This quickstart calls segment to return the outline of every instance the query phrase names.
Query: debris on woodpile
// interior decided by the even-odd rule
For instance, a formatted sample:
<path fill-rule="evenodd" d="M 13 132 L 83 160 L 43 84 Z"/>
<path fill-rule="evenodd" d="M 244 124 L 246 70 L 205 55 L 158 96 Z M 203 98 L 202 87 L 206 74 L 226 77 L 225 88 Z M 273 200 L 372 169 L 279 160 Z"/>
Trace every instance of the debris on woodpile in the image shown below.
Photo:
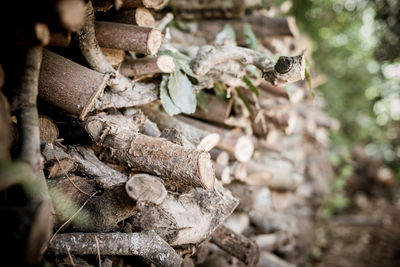
<path fill-rule="evenodd" d="M 104 0 L 80 1 L 49 0 L 44 2 L 54 8 L 48 12 L 30 3 L 14 20 L 22 20 L 8 27 L 9 39 L 3 43 L 0 78 L 3 91 L 9 100 L 1 94 L 0 159 L 2 231 L 2 235 L 12 240 L 2 260 L 31 265 L 40 261 L 75 266 L 220 266 L 293 266 L 301 262 L 313 239 L 313 219 L 322 195 L 327 189 L 332 173 L 327 157 L 329 131 L 337 129 L 338 123 L 322 112 L 323 100 L 313 96 L 305 77 L 311 77 L 306 62 L 308 48 L 293 18 L 272 16 L 252 1 L 223 1 Z M 19 251 L 21 258 L 14 258 L 12 250 Z"/>

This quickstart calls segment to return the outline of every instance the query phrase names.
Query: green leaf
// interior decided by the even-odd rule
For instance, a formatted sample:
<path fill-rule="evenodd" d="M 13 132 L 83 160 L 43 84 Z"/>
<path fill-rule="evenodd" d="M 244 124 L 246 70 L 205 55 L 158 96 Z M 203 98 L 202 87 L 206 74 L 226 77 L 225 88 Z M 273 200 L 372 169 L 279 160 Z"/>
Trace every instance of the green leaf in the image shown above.
<path fill-rule="evenodd" d="M 248 87 L 248 89 L 254 93 L 257 97 L 259 96 L 259 92 L 258 88 L 254 86 L 253 82 L 246 76 L 243 76 L 242 81 L 243 79 L 243 83 L 244 81 Z"/>
<path fill-rule="evenodd" d="M 224 84 L 218 81 L 214 83 L 213 92 L 214 90 L 215 95 L 221 98 L 226 99 L 227 99 L 226 92 L 226 88 Z"/>
<path fill-rule="evenodd" d="M 181 73 L 177 68 L 173 73 L 171 73 L 169 78 L 168 85 L 168 91 L 171 98 L 174 104 L 184 113 L 189 114 L 195 112 L 196 107 L 197 103 L 195 94 L 191 83 L 187 76 Z"/>
<path fill-rule="evenodd" d="M 164 50 L 160 51 L 159 51 L 157 55 L 159 56 L 162 55 L 168 55 L 172 57 L 176 60 L 176 63 L 177 67 L 188 75 L 197 79 L 197 75 L 192 71 L 189 64 L 190 64 L 191 59 L 187 56 L 183 54 L 178 51 Z"/>
<path fill-rule="evenodd" d="M 312 87 L 312 83 L 311 70 L 311 65 L 308 59 L 306 57 L 305 60 L 305 74 L 307 81 L 308 86 L 310 91 L 313 98 L 315 98 L 315 94 L 313 89 Z"/>
<path fill-rule="evenodd" d="M 227 25 L 226 23 L 222 31 L 217 34 L 216 37 L 215 43 L 218 45 L 225 45 L 228 43 L 234 45 L 236 45 L 236 35 L 234 30 L 232 26 L 228 23 Z"/>
<path fill-rule="evenodd" d="M 267 10 L 269 9 L 269 4 L 268 6 L 267 0 L 260 0 L 261 2 L 262 7 Z"/>
<path fill-rule="evenodd" d="M 249 45 L 250 48 L 256 51 L 260 51 L 259 50 L 257 39 L 251 28 L 251 26 L 247 23 L 245 23 L 243 27 L 244 34 L 245 38 L 245 42 Z"/>
<path fill-rule="evenodd" d="M 235 89 L 236 91 L 238 96 L 243 102 L 245 106 L 248 110 L 250 114 L 253 117 L 254 116 L 253 111 L 250 104 L 248 100 L 241 92 L 241 91 L 236 88 Z"/>
<path fill-rule="evenodd" d="M 167 87 L 169 79 L 169 75 L 165 74 L 163 75 L 162 76 L 162 80 L 160 84 L 160 97 L 161 103 L 165 111 L 171 116 L 181 113 L 181 110 L 175 105 L 170 96 L 168 92 L 168 88 Z"/>
<path fill-rule="evenodd" d="M 197 104 L 203 111 L 208 112 L 208 94 L 206 93 L 203 90 L 196 94 Z"/>

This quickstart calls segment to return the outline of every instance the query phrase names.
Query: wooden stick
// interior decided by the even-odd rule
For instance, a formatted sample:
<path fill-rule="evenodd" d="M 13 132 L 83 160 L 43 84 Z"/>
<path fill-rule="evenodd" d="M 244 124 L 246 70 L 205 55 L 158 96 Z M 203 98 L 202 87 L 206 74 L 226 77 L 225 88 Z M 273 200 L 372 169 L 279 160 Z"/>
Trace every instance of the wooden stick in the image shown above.
<path fill-rule="evenodd" d="M 123 49 L 121 50 L 132 51 L 148 55 L 153 55 L 158 52 L 161 45 L 162 39 L 162 35 L 160 31 L 156 29 L 149 28 L 125 24 L 108 22 L 104 22 L 96 21 L 95 26 L 96 38 L 100 46 L 108 48 Z"/>
<path fill-rule="evenodd" d="M 115 3 L 115 7 L 118 11 L 119 8 L 133 8 L 144 7 L 148 8 L 159 9 L 165 4 L 166 0 L 115 0 L 114 3 Z"/>
<path fill-rule="evenodd" d="M 211 242 L 215 244 L 220 248 L 235 257 L 239 259 L 248 266 L 256 266 L 259 260 L 260 253 L 257 244 L 253 241 L 244 236 L 233 231 L 224 225 L 221 225 L 216 229 L 212 235 Z"/>
<path fill-rule="evenodd" d="M 136 174 L 130 177 L 125 187 L 127 193 L 129 197 L 136 201 L 148 202 L 157 205 L 161 204 L 167 196 L 167 192 L 165 188 L 161 179 L 155 176 L 143 173 L 139 173 L 141 174 Z"/>
<path fill-rule="evenodd" d="M 224 125 L 225 121 L 229 114 L 231 110 L 230 109 L 231 106 L 228 101 L 211 94 L 207 94 L 208 110 L 209 111 L 205 111 L 199 107 L 197 107 L 196 112 L 189 115 L 192 117 L 211 122 Z"/>
<path fill-rule="evenodd" d="M 210 191 L 199 188 L 194 188 L 186 194 L 174 195 L 168 194 L 165 200 L 159 205 L 138 205 L 139 211 L 136 215 L 132 217 L 132 222 L 134 226 L 144 229 L 153 229 L 165 240 L 172 246 L 178 246 L 186 244 L 197 244 L 207 239 L 224 220 L 231 214 L 238 204 L 236 199 L 232 197 L 229 191 L 223 188 L 219 182 L 215 180 L 215 185 L 214 189 Z"/>
<path fill-rule="evenodd" d="M 43 55 L 43 62 L 40 70 L 39 85 L 39 97 L 43 100 L 49 103 L 67 111 L 74 115 L 84 118 L 89 111 L 91 111 L 96 99 L 103 91 L 106 86 L 109 76 L 91 70 L 47 50 L 44 50 Z"/>
<path fill-rule="evenodd" d="M 125 60 L 122 64 L 120 68 L 120 73 L 128 77 L 160 73 L 170 73 L 176 68 L 175 61 L 172 57 L 165 55 L 161 56 L 152 58 L 147 58 L 135 60 Z"/>
<path fill-rule="evenodd" d="M 79 42 L 79 47 L 83 55 L 90 66 L 95 70 L 102 73 L 109 73 L 113 74 L 112 79 L 107 82 L 113 92 L 119 92 L 127 90 L 132 88 L 131 81 L 122 75 L 119 74 L 106 59 L 103 54 L 96 39 L 95 30 L 94 14 L 93 7 L 90 0 L 87 5 L 85 22 L 82 28 L 77 34 L 77 38 Z"/>
<path fill-rule="evenodd" d="M 58 254 L 67 254 L 68 249 L 72 254 L 83 255 L 98 255 L 95 239 L 97 237 L 99 246 L 97 247 L 102 255 L 112 255 L 129 256 L 133 255 L 138 256 L 148 263 L 152 263 L 158 266 L 168 266 L 173 267 L 180 266 L 182 260 L 180 256 L 162 239 L 153 231 L 150 230 L 137 233 L 73 233 L 59 234 L 54 238 L 49 247 L 50 252 Z"/>
<path fill-rule="evenodd" d="M 158 22 L 156 26 L 156 28 L 162 32 L 164 31 L 164 30 L 167 26 L 174 18 L 174 17 L 173 13 L 169 12 L 159 21 Z"/>
<path fill-rule="evenodd" d="M 110 124 L 113 120 L 111 115 L 100 114 L 87 119 L 85 128 L 94 141 L 101 143 L 108 147 L 113 148 L 113 156 L 118 160 L 129 164 L 137 170 L 156 174 L 167 180 L 179 187 L 187 185 L 198 186 L 208 189 L 212 189 L 214 184 L 214 172 L 209 154 L 205 152 L 192 149 L 187 149 L 161 138 L 147 136 L 136 132 L 128 131 L 123 132 L 114 125 Z M 119 127 L 124 127 L 122 123 Z"/>

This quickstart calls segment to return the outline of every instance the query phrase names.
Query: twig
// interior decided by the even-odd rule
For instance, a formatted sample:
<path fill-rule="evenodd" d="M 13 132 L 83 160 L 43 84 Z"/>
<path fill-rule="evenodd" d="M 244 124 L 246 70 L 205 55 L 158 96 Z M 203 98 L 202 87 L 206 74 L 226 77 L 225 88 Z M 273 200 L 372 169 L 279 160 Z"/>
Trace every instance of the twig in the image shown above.
<path fill-rule="evenodd" d="M 173 13 L 170 12 L 168 13 L 157 23 L 156 28 L 160 31 L 162 32 L 167 26 L 174 18 L 174 17 Z"/>
<path fill-rule="evenodd" d="M 72 266 L 75 267 L 75 266 L 72 256 L 70 252 L 70 250 L 66 243 L 64 243 L 65 246 L 68 254 L 69 260 L 70 258 L 71 264 Z"/>
<path fill-rule="evenodd" d="M 101 259 L 100 252 L 99 243 L 96 235 L 95 238 L 96 244 L 98 257 L 99 263 L 99 267 L 101 267 Z"/>

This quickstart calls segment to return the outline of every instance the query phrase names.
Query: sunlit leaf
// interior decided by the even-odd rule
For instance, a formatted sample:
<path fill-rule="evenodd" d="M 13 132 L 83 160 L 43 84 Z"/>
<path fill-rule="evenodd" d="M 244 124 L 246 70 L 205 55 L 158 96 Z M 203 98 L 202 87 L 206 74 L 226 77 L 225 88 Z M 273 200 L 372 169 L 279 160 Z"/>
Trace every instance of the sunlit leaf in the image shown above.
<path fill-rule="evenodd" d="M 250 48 L 254 50 L 259 51 L 258 42 L 256 37 L 252 30 L 250 25 L 247 23 L 245 23 L 243 27 L 244 34 L 245 40 L 245 41 L 249 46 Z"/>
<path fill-rule="evenodd" d="M 168 89 L 169 95 L 176 106 L 184 113 L 189 114 L 195 112 L 196 107 L 197 103 L 195 94 L 191 83 L 187 76 L 183 74 L 178 70 L 176 70 L 170 74 L 168 85 Z"/>
<path fill-rule="evenodd" d="M 253 82 L 246 76 L 243 76 L 242 81 L 243 79 L 243 83 L 244 81 L 248 87 L 248 89 L 254 93 L 257 97 L 259 96 L 259 92 L 258 88 L 254 86 Z"/>
<path fill-rule="evenodd" d="M 311 70 L 311 65 L 308 59 L 306 57 L 305 62 L 305 78 L 306 76 L 308 86 L 310 91 L 313 98 L 315 98 L 315 94 L 313 89 L 312 86 L 312 80 L 311 73 L 310 68 Z"/>
<path fill-rule="evenodd" d="M 214 85 L 213 90 L 216 96 L 221 97 L 219 98 L 227 99 L 226 88 L 224 84 L 220 82 L 215 82 Z"/>
<path fill-rule="evenodd" d="M 171 116 L 181 113 L 181 110 L 175 105 L 170 96 L 168 92 L 168 87 L 169 75 L 165 74 L 163 75 L 162 76 L 162 80 L 160 86 L 160 97 L 161 103 L 165 111 Z"/>

